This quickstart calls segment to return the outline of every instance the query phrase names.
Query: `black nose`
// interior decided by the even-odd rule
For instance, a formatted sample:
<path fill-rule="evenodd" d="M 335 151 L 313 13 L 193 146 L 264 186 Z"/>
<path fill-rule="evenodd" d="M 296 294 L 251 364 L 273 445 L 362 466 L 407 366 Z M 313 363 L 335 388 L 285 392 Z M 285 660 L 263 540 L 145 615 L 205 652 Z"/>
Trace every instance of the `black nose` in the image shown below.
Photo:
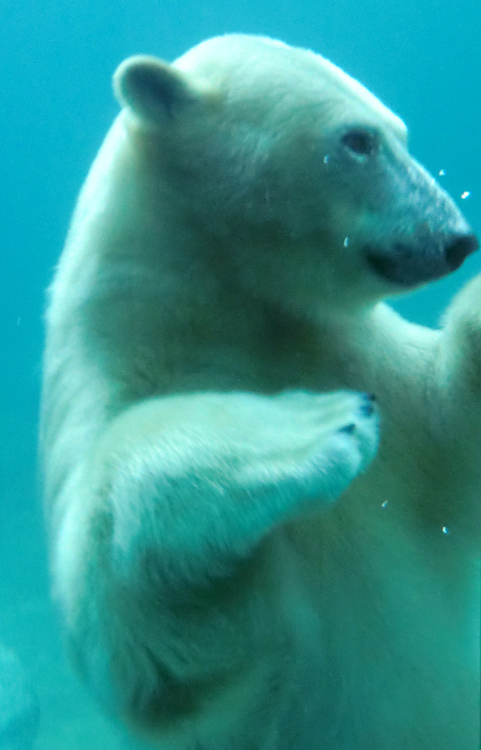
<path fill-rule="evenodd" d="M 455 270 L 461 265 L 468 255 L 477 250 L 479 246 L 478 240 L 474 234 L 463 234 L 461 235 L 454 235 L 449 238 L 449 243 L 445 250 L 445 254 L 446 262 L 451 271 Z"/>

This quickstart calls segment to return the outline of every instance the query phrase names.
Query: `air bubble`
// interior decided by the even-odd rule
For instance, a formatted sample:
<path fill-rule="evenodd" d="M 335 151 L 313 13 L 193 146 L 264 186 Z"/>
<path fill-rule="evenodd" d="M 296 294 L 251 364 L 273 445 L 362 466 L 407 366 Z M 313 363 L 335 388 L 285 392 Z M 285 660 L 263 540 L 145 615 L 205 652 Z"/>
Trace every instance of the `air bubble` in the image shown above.
<path fill-rule="evenodd" d="M 441 177 L 445 176 L 446 173 L 444 169 L 440 169 L 438 173 L 439 176 Z"/>
<path fill-rule="evenodd" d="M 386 500 L 382 503 L 381 507 L 383 508 L 386 508 L 388 504 L 388 500 Z"/>
<path fill-rule="evenodd" d="M 470 191 L 466 191 L 461 194 L 461 199 L 465 200 L 466 199 L 469 197 L 470 197 L 471 193 Z"/>
<path fill-rule="evenodd" d="M 329 155 L 325 155 L 323 160 L 324 164 L 328 164 L 330 160 L 330 156 Z"/>
<path fill-rule="evenodd" d="M 348 237 L 347 236 L 344 240 L 343 244 L 346 249 L 349 245 L 350 241 Z"/>
<path fill-rule="evenodd" d="M 445 526 L 443 526 L 442 529 L 443 534 L 448 535 L 450 533 L 448 528 Z"/>

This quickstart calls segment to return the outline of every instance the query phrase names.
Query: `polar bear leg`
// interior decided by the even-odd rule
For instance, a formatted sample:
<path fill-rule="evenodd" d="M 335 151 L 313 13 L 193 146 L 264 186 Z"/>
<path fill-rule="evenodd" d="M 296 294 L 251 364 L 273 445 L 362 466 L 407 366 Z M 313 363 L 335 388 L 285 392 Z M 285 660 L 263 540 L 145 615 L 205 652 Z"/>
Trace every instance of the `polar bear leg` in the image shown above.
<path fill-rule="evenodd" d="M 193 742 L 203 732 L 218 731 L 218 716 L 225 716 L 225 732 L 268 698 L 284 640 L 286 596 L 279 591 L 290 578 L 287 549 L 274 552 L 277 542 L 271 538 L 263 551 L 261 543 L 280 524 L 306 511 L 327 508 L 374 455 L 377 445 L 377 416 L 370 396 L 347 392 L 324 395 L 293 391 L 272 398 L 241 393 L 210 393 L 154 399 L 130 409 L 113 423 L 96 449 L 77 508 L 70 504 L 61 528 L 54 567 L 57 593 L 65 613 L 70 642 L 79 670 L 101 700 L 139 727 L 154 727 L 163 738 L 168 730 L 182 738 L 192 731 Z M 190 717 L 191 707 L 203 701 L 208 690 L 210 709 Z"/>

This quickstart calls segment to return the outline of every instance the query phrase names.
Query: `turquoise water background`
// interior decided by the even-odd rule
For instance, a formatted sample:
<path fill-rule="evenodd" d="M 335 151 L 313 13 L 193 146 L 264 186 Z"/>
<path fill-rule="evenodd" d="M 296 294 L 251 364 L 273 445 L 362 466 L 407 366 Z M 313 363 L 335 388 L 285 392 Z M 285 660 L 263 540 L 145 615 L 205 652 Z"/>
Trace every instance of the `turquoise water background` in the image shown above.
<path fill-rule="evenodd" d="M 408 123 L 412 153 L 436 176 L 443 169 L 442 183 L 461 206 L 476 231 L 481 232 L 481 3 L 477 0 L 450 2 L 443 0 L 341 0 L 325 2 L 245 0 L 241 3 L 212 0 L 194 4 L 180 0 L 115 0 L 53 0 L 49 2 L 4 0 L 0 9 L 0 186 L 2 226 L 0 289 L 1 383 L 0 406 L 0 639 L 19 653 L 39 696 L 43 719 L 37 745 L 38 750 L 73 749 L 114 750 L 117 740 L 70 673 L 63 657 L 57 623 L 49 603 L 44 540 L 36 465 L 36 441 L 44 293 L 61 248 L 78 189 L 117 109 L 110 86 L 111 73 L 123 58 L 134 53 L 150 53 L 171 60 L 207 36 L 234 31 L 265 34 L 320 52 L 365 84 Z M 412 320 L 435 326 L 448 300 L 464 281 L 481 269 L 481 254 L 475 255 L 453 276 L 396 304 Z"/>

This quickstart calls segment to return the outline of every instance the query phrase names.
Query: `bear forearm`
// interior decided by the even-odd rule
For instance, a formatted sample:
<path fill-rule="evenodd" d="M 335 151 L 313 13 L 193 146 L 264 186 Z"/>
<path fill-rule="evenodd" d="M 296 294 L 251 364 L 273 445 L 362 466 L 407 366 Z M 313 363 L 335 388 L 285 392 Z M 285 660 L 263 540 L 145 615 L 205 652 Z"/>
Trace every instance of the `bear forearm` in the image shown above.
<path fill-rule="evenodd" d="M 445 325 L 441 342 L 440 361 L 440 381 L 449 394 L 456 406 L 471 408 L 472 403 L 470 397 L 474 398 L 477 405 L 481 396 L 481 274 L 469 282 L 456 297 L 447 312 Z"/>
<path fill-rule="evenodd" d="M 250 554 L 268 532 L 286 520 L 304 512 L 308 506 L 327 507 L 345 488 L 376 449 L 376 419 L 371 401 L 361 394 L 343 393 L 322 396 L 293 392 L 276 397 L 265 397 L 244 393 L 191 395 L 152 400 L 131 409 L 110 427 L 96 450 L 94 484 L 107 494 L 101 501 L 109 510 L 112 520 L 112 553 L 115 557 L 117 570 L 127 577 L 143 576 L 146 564 L 156 569 L 156 587 L 162 580 L 167 589 L 200 584 L 231 574 L 233 565 Z"/>

